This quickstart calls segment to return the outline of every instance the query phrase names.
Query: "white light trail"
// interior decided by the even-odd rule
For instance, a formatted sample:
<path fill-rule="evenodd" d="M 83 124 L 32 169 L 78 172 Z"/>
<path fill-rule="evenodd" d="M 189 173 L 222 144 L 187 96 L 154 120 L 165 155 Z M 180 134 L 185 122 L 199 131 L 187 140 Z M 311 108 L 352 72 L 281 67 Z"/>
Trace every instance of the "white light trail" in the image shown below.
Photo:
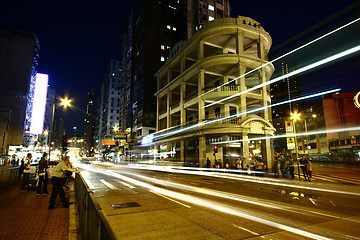
<path fill-rule="evenodd" d="M 179 171 L 180 167 L 165 166 L 148 166 L 150 165 L 142 166 L 132 165 L 128 165 L 125 167 L 146 170 L 151 170 L 167 172 L 174 173 L 186 174 L 211 177 L 224 178 L 234 180 L 250 182 L 284 187 L 291 188 L 310 190 L 315 191 L 324 192 L 347 195 L 360 196 L 360 192 L 353 192 L 337 190 L 323 188 L 290 184 L 287 182 L 282 180 L 270 178 L 260 178 L 252 176 L 240 175 L 230 175 L 225 173 L 213 172 L 199 172 L 188 171 L 193 168 L 181 167 L 188 170 L 180 170 Z M 202 168 L 198 168 L 199 171 Z M 207 169 L 202 169 L 205 170 Z"/>
<path fill-rule="evenodd" d="M 336 92 L 338 92 L 342 89 L 338 88 L 336 89 L 330 90 L 305 96 L 293 99 L 288 100 L 278 103 L 270 105 L 265 106 L 236 114 L 229 116 L 216 119 L 200 123 L 190 126 L 165 133 L 161 134 L 155 136 L 155 140 L 157 138 L 165 137 L 167 136 L 176 134 L 196 128 L 211 124 L 225 120 L 238 117 L 243 115 L 260 111 L 273 107 L 289 103 L 303 100 L 320 96 Z M 151 144 L 147 145 L 145 146 L 151 146 L 149 145 Z"/>
<path fill-rule="evenodd" d="M 197 97 L 198 98 L 203 96 L 232 82 L 253 72 L 277 61 L 285 57 L 314 43 L 326 37 L 343 29 L 359 21 L 360 19 L 360 18 L 358 18 L 346 24 L 319 37 L 305 44 L 286 53 L 281 56 L 278 57 L 273 60 L 254 69 L 227 82 Z"/>
<path fill-rule="evenodd" d="M 239 142 L 250 141 L 260 140 L 269 139 L 283 138 L 287 137 L 291 137 L 304 136 L 321 134 L 332 133 L 342 132 L 351 131 L 355 131 L 360 130 L 360 127 L 347 127 L 349 128 L 330 129 L 328 130 L 314 131 L 302 133 L 293 133 L 280 135 L 272 136 L 262 137 L 247 139 L 243 139 L 227 141 L 219 142 L 216 143 L 217 145 L 222 144 Z"/>
<path fill-rule="evenodd" d="M 218 204 L 189 195 L 180 193 L 165 189 L 160 188 L 144 182 L 115 173 L 111 170 L 107 170 L 105 174 L 109 175 L 148 189 L 152 191 L 166 196 L 175 199 L 204 207 L 224 213 L 230 214 L 236 216 L 256 222 L 264 224 L 275 228 L 287 231 L 291 233 L 296 234 L 314 239 L 329 240 L 329 238 L 316 234 L 296 228 L 292 227 L 286 225 L 247 214 L 228 207 L 218 205 Z"/>
<path fill-rule="evenodd" d="M 356 52 L 360 50 L 360 45 L 357 46 L 339 53 L 331 56 L 324 59 L 311 64 L 304 67 L 291 72 L 264 83 L 260 84 L 256 86 L 241 92 L 212 103 L 205 106 L 202 108 L 206 108 L 214 105 L 228 100 L 239 96 L 245 93 L 250 92 L 263 87 L 274 83 L 298 74 L 312 69 L 331 62 L 348 55 Z"/>

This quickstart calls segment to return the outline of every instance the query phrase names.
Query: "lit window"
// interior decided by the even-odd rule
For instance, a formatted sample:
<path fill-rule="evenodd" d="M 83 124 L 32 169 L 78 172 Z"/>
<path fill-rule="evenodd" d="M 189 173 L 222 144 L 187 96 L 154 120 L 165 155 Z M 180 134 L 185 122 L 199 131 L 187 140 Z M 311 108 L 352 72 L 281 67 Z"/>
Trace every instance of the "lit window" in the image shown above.
<path fill-rule="evenodd" d="M 171 26 L 169 25 L 167 25 L 167 29 L 171 29 Z"/>
<path fill-rule="evenodd" d="M 167 45 L 167 49 L 170 49 L 172 47 L 168 46 Z"/>
<path fill-rule="evenodd" d="M 176 31 L 177 30 L 176 27 L 171 28 L 174 30 L 172 31 Z"/>
<path fill-rule="evenodd" d="M 164 62 L 165 61 L 165 57 L 163 56 L 161 56 L 161 61 Z"/>
<path fill-rule="evenodd" d="M 214 11 L 214 6 L 210 5 L 209 5 L 208 9 L 212 11 Z"/>
<path fill-rule="evenodd" d="M 161 50 L 165 50 L 165 46 L 163 45 L 161 45 Z"/>
<path fill-rule="evenodd" d="M 214 19 L 214 17 L 210 16 L 209 17 L 209 21 L 213 21 Z"/>
<path fill-rule="evenodd" d="M 112 76 L 115 76 L 115 73 L 112 73 Z"/>

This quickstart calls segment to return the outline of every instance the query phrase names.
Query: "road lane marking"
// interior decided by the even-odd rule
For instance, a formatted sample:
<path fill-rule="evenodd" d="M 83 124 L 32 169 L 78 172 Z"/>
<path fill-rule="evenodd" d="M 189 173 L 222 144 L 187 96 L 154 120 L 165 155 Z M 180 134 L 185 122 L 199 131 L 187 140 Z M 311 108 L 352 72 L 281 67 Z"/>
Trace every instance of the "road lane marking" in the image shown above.
<path fill-rule="evenodd" d="M 113 190 L 120 190 L 118 188 L 104 180 L 105 179 L 102 179 L 98 180 L 108 187 Z"/>
<path fill-rule="evenodd" d="M 340 181 L 341 183 L 341 181 L 355 184 L 359 184 L 359 181 L 355 180 L 350 180 L 346 178 L 335 176 L 331 176 L 319 175 L 317 176 L 321 176 L 329 178 L 335 181 Z"/>
<path fill-rule="evenodd" d="M 122 184 L 131 189 L 137 188 L 136 187 L 129 184 L 125 182 L 118 180 L 116 181 Z"/>
<path fill-rule="evenodd" d="M 233 226 L 240 229 L 248 232 L 254 235 L 258 236 L 261 235 L 257 233 L 243 227 L 239 226 L 235 224 L 233 224 Z"/>
<path fill-rule="evenodd" d="M 313 233 L 293 227 L 288 226 L 280 223 L 275 222 L 258 217 L 235 210 L 234 209 L 219 205 L 210 201 L 203 200 L 188 194 L 184 194 L 179 192 L 176 192 L 165 189 L 160 188 L 144 182 L 118 174 L 111 170 L 104 170 L 103 173 L 110 176 L 123 180 L 148 189 L 161 194 L 186 202 L 188 202 L 220 212 L 229 214 L 260 223 L 273 227 L 284 230 L 291 233 L 319 240 L 329 240 L 331 239 L 314 233 Z M 99 173 L 99 169 L 95 169 L 89 168 L 87 170 Z"/>
<path fill-rule="evenodd" d="M 151 192 L 164 198 L 174 202 L 185 207 L 190 208 L 192 207 L 188 205 L 187 205 L 175 200 L 165 196 L 159 193 L 155 192 L 151 190 L 148 191 Z"/>
<path fill-rule="evenodd" d="M 88 179 L 86 180 L 85 181 L 87 185 L 90 190 L 94 190 L 95 188 L 95 187 Z"/>

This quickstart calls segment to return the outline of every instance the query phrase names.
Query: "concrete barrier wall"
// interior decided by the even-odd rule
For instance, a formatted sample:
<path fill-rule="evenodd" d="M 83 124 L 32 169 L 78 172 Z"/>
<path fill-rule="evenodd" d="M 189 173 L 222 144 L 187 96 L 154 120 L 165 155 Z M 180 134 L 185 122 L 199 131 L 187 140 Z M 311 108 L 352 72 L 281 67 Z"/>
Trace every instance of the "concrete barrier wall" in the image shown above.
<path fill-rule="evenodd" d="M 97 202 L 93 194 L 88 187 L 80 174 L 76 174 L 75 179 L 75 194 L 79 216 L 80 230 L 81 238 L 89 240 L 105 240 L 109 239 L 114 240 L 116 239 L 115 235 L 112 231 L 106 220 L 105 214 Z"/>

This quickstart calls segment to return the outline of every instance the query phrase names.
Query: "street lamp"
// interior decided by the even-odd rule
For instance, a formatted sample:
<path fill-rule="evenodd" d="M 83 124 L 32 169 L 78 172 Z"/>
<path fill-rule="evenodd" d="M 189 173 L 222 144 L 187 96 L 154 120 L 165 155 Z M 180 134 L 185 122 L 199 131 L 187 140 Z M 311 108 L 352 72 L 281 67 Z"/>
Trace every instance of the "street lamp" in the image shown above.
<path fill-rule="evenodd" d="M 71 106 L 71 99 L 68 99 L 67 97 L 63 99 L 61 99 L 60 105 L 64 107 L 65 110 L 68 106 Z"/>
<path fill-rule="evenodd" d="M 296 130 L 295 121 L 301 116 L 297 113 L 292 113 L 291 116 L 292 121 L 293 125 L 294 133 L 295 133 L 294 137 L 295 141 L 296 154 L 296 158 L 298 167 L 298 175 L 300 181 L 300 166 L 298 156 L 298 147 L 296 134 Z"/>
<path fill-rule="evenodd" d="M 55 107 L 56 103 L 54 100 L 52 112 L 52 117 L 50 129 L 49 134 L 48 140 L 49 144 L 49 155 L 48 153 L 49 160 L 50 162 L 51 152 L 51 137 L 53 133 L 54 121 Z M 61 97 L 60 102 L 60 106 L 63 106 L 65 110 L 69 105 L 70 107 L 71 100 L 66 97 L 67 98 L 62 99 Z M 45 132 L 44 133 L 45 135 Z"/>

